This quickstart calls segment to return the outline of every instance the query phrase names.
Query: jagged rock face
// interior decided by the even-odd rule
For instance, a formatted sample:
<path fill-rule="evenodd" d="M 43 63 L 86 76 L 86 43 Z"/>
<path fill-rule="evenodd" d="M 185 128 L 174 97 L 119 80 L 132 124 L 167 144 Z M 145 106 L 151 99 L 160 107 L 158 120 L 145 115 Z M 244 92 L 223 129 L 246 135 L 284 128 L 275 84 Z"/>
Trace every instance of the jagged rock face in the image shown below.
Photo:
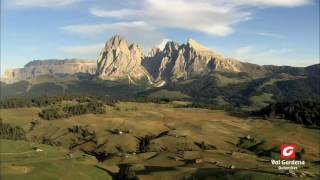
<path fill-rule="evenodd" d="M 143 50 L 136 44 L 132 44 L 128 45 L 128 42 L 120 36 L 114 36 L 109 40 L 108 40 L 105 46 L 102 50 L 98 59 L 97 73 L 99 77 L 105 80 L 113 80 L 128 79 L 130 83 L 135 81 L 143 78 L 148 78 L 148 74 L 144 68 L 141 63 L 143 56 Z"/>
<path fill-rule="evenodd" d="M 154 48 L 145 56 L 142 49 L 135 43 L 130 44 L 120 36 L 116 35 L 109 39 L 101 51 L 97 62 L 81 60 L 57 60 L 35 61 L 30 62 L 23 68 L 7 71 L 1 80 L 7 82 L 13 82 L 31 79 L 41 75 L 87 73 L 94 74 L 105 80 L 128 80 L 129 83 L 135 83 L 140 80 L 147 81 L 155 86 L 162 86 L 167 82 L 190 78 L 193 76 L 207 75 L 215 71 L 244 72 L 251 72 L 266 73 L 268 70 L 262 66 L 241 62 L 235 59 L 227 58 L 220 54 L 212 51 L 208 48 L 204 46 L 192 39 L 188 39 L 187 44 L 181 44 L 171 41 L 167 42 L 164 49 Z"/>
<path fill-rule="evenodd" d="M 156 48 L 151 49 L 147 56 L 143 57 L 142 51 L 135 45 L 131 45 L 128 47 L 127 41 L 126 41 L 118 36 L 115 36 L 107 42 L 105 49 L 101 53 L 98 63 L 98 75 L 104 79 L 114 80 L 129 77 L 135 77 L 132 79 L 137 79 L 145 76 L 152 77 L 154 82 L 158 82 L 162 80 L 168 81 L 169 80 L 186 79 L 193 75 L 200 75 L 207 74 L 215 70 L 222 71 L 232 71 L 239 72 L 241 63 L 235 60 L 226 59 L 221 55 L 210 50 L 194 40 L 189 39 L 187 43 L 180 45 L 177 43 L 172 41 L 168 42 L 163 50 Z M 139 54 L 135 56 L 131 54 Z"/>
<path fill-rule="evenodd" d="M 241 62 L 233 59 L 229 59 L 225 58 L 220 54 L 214 52 L 192 39 L 189 39 L 187 43 L 180 45 L 174 42 L 168 42 L 165 47 L 163 51 L 161 51 L 158 49 L 152 49 L 147 58 L 142 62 L 146 67 L 152 76 L 156 81 L 165 80 L 171 80 L 186 79 L 191 76 L 196 75 L 202 75 L 207 74 L 214 71 L 224 71 L 239 72 L 243 69 Z"/>
<path fill-rule="evenodd" d="M 32 61 L 27 64 L 22 68 L 10 69 L 5 71 L 3 78 L 2 76 L 2 81 L 9 83 L 11 83 L 23 80 L 28 80 L 36 78 L 37 76 L 46 75 L 70 74 L 83 73 L 92 74 L 93 76 L 96 72 L 97 67 L 96 62 L 95 60 L 72 59 L 68 60 L 36 60 Z"/>

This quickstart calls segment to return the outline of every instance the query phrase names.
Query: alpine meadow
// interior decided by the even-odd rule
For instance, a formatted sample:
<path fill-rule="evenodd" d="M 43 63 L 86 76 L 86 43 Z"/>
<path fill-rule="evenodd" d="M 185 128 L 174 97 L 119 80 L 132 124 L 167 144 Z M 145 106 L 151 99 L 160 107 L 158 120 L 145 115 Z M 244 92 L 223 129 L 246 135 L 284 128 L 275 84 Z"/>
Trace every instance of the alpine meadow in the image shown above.
<path fill-rule="evenodd" d="M 121 1 L 105 0 L 2 0 L 1 5 L 1 35 L 0 122 L 0 179 L 7 180 L 209 180 L 263 180 L 320 179 L 320 102 L 319 1 L 313 0 L 199 0 L 127 0 Z"/>

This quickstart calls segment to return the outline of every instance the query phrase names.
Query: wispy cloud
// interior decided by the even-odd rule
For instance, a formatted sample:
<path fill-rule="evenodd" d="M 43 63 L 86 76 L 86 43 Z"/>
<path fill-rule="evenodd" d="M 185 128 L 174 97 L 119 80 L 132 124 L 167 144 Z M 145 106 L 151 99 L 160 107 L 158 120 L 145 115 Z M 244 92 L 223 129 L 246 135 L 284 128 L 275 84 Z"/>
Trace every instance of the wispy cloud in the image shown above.
<path fill-rule="evenodd" d="M 288 48 L 281 48 L 277 49 L 271 48 L 264 49 L 255 47 L 255 46 L 248 45 L 246 46 L 240 47 L 234 50 L 233 55 L 235 57 L 243 61 L 245 61 L 262 65 L 270 64 L 279 65 L 303 66 L 314 64 L 318 61 L 314 60 L 310 60 L 310 59 L 307 61 L 300 58 L 302 57 L 292 57 L 292 52 L 295 50 Z"/>
<path fill-rule="evenodd" d="M 154 45 L 155 42 L 160 42 L 164 37 L 161 33 L 157 31 L 150 25 L 145 22 L 141 21 L 132 21 L 130 22 L 121 22 L 111 23 L 89 24 L 78 24 L 61 27 L 61 29 L 67 32 L 84 36 L 100 36 L 107 37 L 115 34 L 119 34 L 125 36 L 128 40 L 133 42 L 137 42 L 142 45 L 143 48 L 146 49 Z"/>
<path fill-rule="evenodd" d="M 253 46 L 249 45 L 248 46 L 244 46 L 239 48 L 235 50 L 235 53 L 237 57 L 240 56 L 246 55 L 252 52 L 254 48 Z"/>
<path fill-rule="evenodd" d="M 264 6 L 283 7 L 293 7 L 305 5 L 312 3 L 312 0 L 228 0 L 230 4 L 231 3 L 232 3 L 244 6 Z"/>
<path fill-rule="evenodd" d="M 268 57 L 280 55 L 287 54 L 293 51 L 293 50 L 289 48 L 285 48 L 273 49 L 272 48 L 268 49 L 259 49 L 253 46 L 249 45 L 245 46 L 243 46 L 238 48 L 234 50 L 234 54 L 243 58 L 254 57 L 254 58 L 259 57 Z"/>
<path fill-rule="evenodd" d="M 146 30 L 150 30 L 153 28 L 150 26 L 142 21 L 133 21 L 131 22 L 121 22 L 111 23 L 91 24 L 83 24 L 71 25 L 65 26 L 60 29 L 62 29 L 69 32 L 76 33 L 82 35 L 92 36 L 101 34 L 102 33 L 107 31 L 118 30 L 133 29 Z"/>
<path fill-rule="evenodd" d="M 257 34 L 262 36 L 274 38 L 278 39 L 282 39 L 286 37 L 284 36 L 279 34 L 266 32 L 257 32 Z"/>
<path fill-rule="evenodd" d="M 140 7 L 134 8 L 127 7 L 122 9 L 110 9 L 94 8 L 90 9 L 90 13 L 95 16 L 100 17 L 115 18 L 113 19 L 132 21 L 142 21 L 156 28 L 174 28 L 183 29 L 202 32 L 218 36 L 225 36 L 230 34 L 235 31 L 235 26 L 240 23 L 251 19 L 253 16 L 248 7 L 294 7 L 309 4 L 313 0 L 232 0 L 185 0 L 139 0 Z M 279 37 L 275 34 L 267 33 L 263 33 L 260 35 Z"/>
<path fill-rule="evenodd" d="M 59 7 L 66 6 L 83 1 L 84 0 L 12 0 L 10 1 L 13 5 L 17 6 L 22 7 Z"/>
<path fill-rule="evenodd" d="M 84 55 L 91 54 L 98 54 L 99 50 L 103 48 L 104 44 L 105 43 L 98 43 L 96 44 L 87 45 L 77 46 L 67 46 L 59 48 L 58 50 L 62 51 L 69 54 L 80 55 L 86 54 Z"/>
<path fill-rule="evenodd" d="M 174 28 L 191 30 L 203 32 L 214 35 L 221 36 L 227 35 L 233 32 L 233 26 L 240 22 L 248 20 L 251 18 L 251 13 L 239 9 L 230 5 L 223 5 L 220 3 L 216 3 L 212 1 L 205 0 L 201 1 L 191 0 L 188 1 L 184 0 L 141 0 L 141 9 L 119 9 L 115 10 L 95 8 L 90 9 L 90 13 L 98 17 L 104 17 L 139 21 L 143 21 L 156 28 Z"/>
<path fill-rule="evenodd" d="M 114 11 L 107 11 L 100 9 L 96 8 L 92 8 L 88 11 L 92 14 L 98 17 L 109 17 L 120 18 L 130 16 L 138 15 L 143 15 L 143 12 L 139 10 L 127 9 L 122 9 Z"/>

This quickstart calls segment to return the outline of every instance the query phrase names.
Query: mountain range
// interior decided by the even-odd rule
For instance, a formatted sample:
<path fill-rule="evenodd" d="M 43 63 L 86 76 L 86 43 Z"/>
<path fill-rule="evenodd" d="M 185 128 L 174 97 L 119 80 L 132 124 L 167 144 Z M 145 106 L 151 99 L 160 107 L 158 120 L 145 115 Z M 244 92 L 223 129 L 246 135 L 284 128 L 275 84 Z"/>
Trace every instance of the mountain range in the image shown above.
<path fill-rule="evenodd" d="M 75 93 L 116 96 L 141 96 L 167 98 L 190 98 L 208 101 L 218 104 L 227 104 L 243 106 L 263 106 L 269 102 L 302 98 L 319 98 L 320 92 L 318 83 L 320 79 L 320 64 L 307 67 L 276 66 L 270 65 L 264 66 L 248 63 L 232 58 L 225 57 L 221 54 L 213 51 L 190 38 L 183 45 L 172 41 L 167 42 L 163 49 L 153 47 L 146 55 L 137 43 L 130 43 L 119 35 L 115 35 L 110 38 L 101 50 L 97 61 L 80 59 L 62 60 L 36 60 L 26 64 L 23 68 L 8 70 L 1 79 L 2 98 L 19 95 L 28 96 L 43 94 L 71 94 Z"/>

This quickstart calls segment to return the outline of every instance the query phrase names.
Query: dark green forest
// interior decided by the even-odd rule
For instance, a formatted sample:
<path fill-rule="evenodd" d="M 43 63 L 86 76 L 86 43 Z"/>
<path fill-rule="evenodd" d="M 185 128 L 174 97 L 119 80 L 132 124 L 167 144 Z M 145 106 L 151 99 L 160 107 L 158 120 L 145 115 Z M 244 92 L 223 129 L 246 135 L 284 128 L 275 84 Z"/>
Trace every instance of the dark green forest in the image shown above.
<path fill-rule="evenodd" d="M 17 126 L 11 126 L 10 124 L 2 123 L 0 119 L 0 139 L 5 139 L 18 140 L 22 140 L 26 138 L 25 132 L 21 127 Z"/>
<path fill-rule="evenodd" d="M 273 103 L 257 111 L 255 111 L 251 114 L 263 117 L 266 119 L 273 118 L 278 118 L 290 120 L 295 123 L 302 124 L 307 126 L 311 126 L 320 127 L 320 101 L 295 101 L 291 102 Z"/>
<path fill-rule="evenodd" d="M 11 98 L 5 99 L 0 101 L 0 108 L 12 108 L 33 107 L 45 107 L 57 104 L 59 104 L 63 101 L 75 101 L 79 103 L 89 102 L 93 102 L 98 101 L 104 103 L 105 105 L 114 106 L 117 101 L 117 100 L 114 99 L 109 97 L 101 96 L 38 96 L 33 98 L 23 97 Z"/>
<path fill-rule="evenodd" d="M 69 117 L 77 115 L 87 114 L 89 113 L 98 114 L 102 114 L 106 112 L 104 104 L 100 102 L 94 101 L 90 101 L 92 102 L 79 103 L 75 105 L 64 105 L 63 107 L 59 106 L 51 107 L 43 109 L 39 114 L 40 117 L 47 120 L 51 120 L 56 119 Z"/>

